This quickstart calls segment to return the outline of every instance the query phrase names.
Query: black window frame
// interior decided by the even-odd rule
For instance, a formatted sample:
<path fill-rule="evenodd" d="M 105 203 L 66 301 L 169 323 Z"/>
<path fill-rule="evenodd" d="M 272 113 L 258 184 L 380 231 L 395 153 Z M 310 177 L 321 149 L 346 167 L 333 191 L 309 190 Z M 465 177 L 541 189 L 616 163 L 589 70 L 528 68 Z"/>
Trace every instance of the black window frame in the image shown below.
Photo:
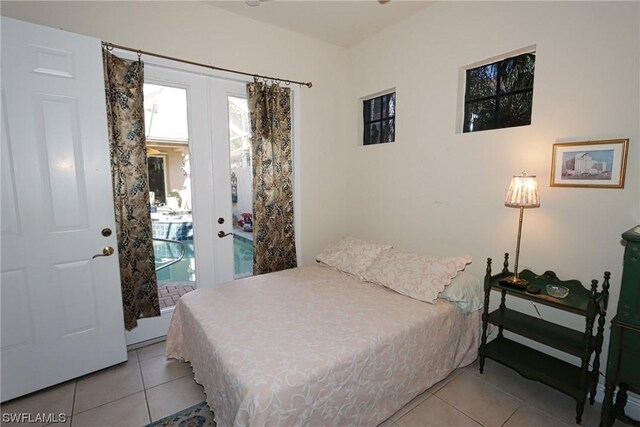
<path fill-rule="evenodd" d="M 463 117 L 463 133 L 470 133 L 489 130 L 530 125 L 532 112 L 534 83 L 535 75 L 535 65 L 536 51 L 531 51 L 516 55 L 507 57 L 497 61 L 470 68 L 465 70 L 465 93 Z M 531 77 L 531 86 L 510 91 L 502 91 L 501 84 L 501 79 L 503 72 L 502 64 L 508 61 L 512 61 L 525 56 L 533 56 L 534 65 Z M 529 93 L 531 94 L 530 100 L 528 121 L 518 124 L 509 124 L 505 125 L 501 123 L 502 115 L 501 117 L 500 101 L 514 95 L 522 94 Z M 496 89 L 495 94 L 485 96 L 471 97 L 471 81 L 470 74 L 476 70 L 495 66 L 496 72 Z M 488 127 L 480 129 L 470 129 L 469 116 L 468 112 L 469 106 L 492 100 L 495 102 L 493 119 Z"/>
<path fill-rule="evenodd" d="M 384 143 L 395 142 L 396 113 L 397 111 L 397 95 L 395 90 L 394 90 L 381 94 L 382 95 L 368 97 L 362 100 L 363 111 L 363 146 L 376 145 Z M 380 117 L 377 119 L 371 119 L 371 113 L 372 109 L 370 106 L 372 101 L 376 102 L 378 99 L 380 103 Z M 384 123 L 386 122 L 392 127 L 393 137 L 390 141 L 383 140 Z M 378 128 L 379 138 L 378 142 L 371 142 L 371 124 L 379 124 Z M 387 108 L 386 115 L 383 106 L 387 97 L 393 97 L 393 114 L 389 114 L 388 108 L 389 102 L 386 103 Z M 369 108 L 367 105 L 369 102 Z"/>

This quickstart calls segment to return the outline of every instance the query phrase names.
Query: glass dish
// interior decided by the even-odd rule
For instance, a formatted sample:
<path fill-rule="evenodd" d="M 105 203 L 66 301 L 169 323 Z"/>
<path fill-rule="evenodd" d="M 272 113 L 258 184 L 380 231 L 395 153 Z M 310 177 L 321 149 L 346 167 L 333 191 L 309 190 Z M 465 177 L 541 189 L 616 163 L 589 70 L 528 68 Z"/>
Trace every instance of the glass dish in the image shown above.
<path fill-rule="evenodd" d="M 564 286 L 553 284 L 546 284 L 546 291 L 548 295 L 557 298 L 565 298 L 568 294 L 570 289 Z"/>

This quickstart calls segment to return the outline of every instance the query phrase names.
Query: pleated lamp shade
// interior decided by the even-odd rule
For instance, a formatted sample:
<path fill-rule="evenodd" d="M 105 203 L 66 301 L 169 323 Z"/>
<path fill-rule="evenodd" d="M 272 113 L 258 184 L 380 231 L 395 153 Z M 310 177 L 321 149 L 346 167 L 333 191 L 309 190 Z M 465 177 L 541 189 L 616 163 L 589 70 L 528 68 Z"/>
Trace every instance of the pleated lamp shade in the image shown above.
<path fill-rule="evenodd" d="M 513 176 L 507 194 L 505 201 L 505 206 L 510 207 L 526 207 L 531 208 L 540 206 L 539 194 L 537 181 L 535 175 L 531 176 L 524 172 L 520 175 Z"/>

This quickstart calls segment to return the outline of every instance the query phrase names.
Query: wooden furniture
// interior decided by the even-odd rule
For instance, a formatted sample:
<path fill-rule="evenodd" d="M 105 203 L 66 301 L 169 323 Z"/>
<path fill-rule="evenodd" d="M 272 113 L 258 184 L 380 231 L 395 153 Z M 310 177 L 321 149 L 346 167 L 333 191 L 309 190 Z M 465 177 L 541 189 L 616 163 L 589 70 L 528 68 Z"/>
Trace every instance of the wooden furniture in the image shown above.
<path fill-rule="evenodd" d="M 499 281 L 512 275 L 508 270 L 508 254 L 505 254 L 504 268 L 500 274 L 491 276 L 491 258 L 488 259 L 484 285 L 485 295 L 481 344 L 479 349 L 480 365 L 480 373 L 484 370 L 485 358 L 489 358 L 513 369 L 526 378 L 539 381 L 575 399 L 577 403 L 576 410 L 576 422 L 580 424 L 587 394 L 590 394 L 590 403 L 594 404 L 603 338 L 609 283 L 609 272 L 605 272 L 602 292 L 597 291 L 597 280 L 592 280 L 591 289 L 587 289 L 577 280 L 561 281 L 553 271 L 547 271 L 542 275 L 538 275 L 529 270 L 522 271 L 519 276 L 528 281 L 529 285 L 539 288 L 540 292 L 536 294 L 502 284 Z M 585 331 L 581 332 L 506 308 L 506 295 L 524 299 L 583 316 L 585 320 Z M 504 329 L 514 333 L 580 358 L 581 364 L 577 366 L 519 343 L 503 336 Z M 546 293 L 546 284 L 557 284 L 569 288 L 569 294 L 563 299 L 552 297 Z M 490 293 L 492 289 L 501 291 L 501 300 L 499 308 L 489 314 Z M 490 323 L 498 326 L 498 337 L 487 343 L 487 328 Z M 594 336 L 594 324 L 597 317 L 597 331 Z M 593 355 L 593 369 L 588 368 Z"/>
<path fill-rule="evenodd" d="M 622 234 L 622 238 L 626 241 L 620 295 L 616 316 L 612 320 L 610 341 L 606 374 L 606 389 L 602 407 L 601 426 L 611 426 L 616 418 L 629 422 L 634 422 L 625 416 L 624 409 L 627 398 L 627 389 L 640 394 L 640 246 L 640 225 Z M 615 390 L 619 387 L 614 406 L 613 401 Z M 636 425 L 640 425 L 636 420 Z"/>

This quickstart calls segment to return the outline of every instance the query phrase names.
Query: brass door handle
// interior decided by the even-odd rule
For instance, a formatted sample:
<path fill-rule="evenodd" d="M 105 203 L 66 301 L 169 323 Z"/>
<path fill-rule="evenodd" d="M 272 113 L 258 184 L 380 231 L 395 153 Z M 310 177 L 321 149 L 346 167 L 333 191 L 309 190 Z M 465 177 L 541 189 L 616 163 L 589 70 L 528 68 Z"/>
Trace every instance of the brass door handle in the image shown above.
<path fill-rule="evenodd" d="M 101 254 L 97 254 L 92 257 L 92 259 L 94 259 L 98 257 L 107 256 L 111 256 L 114 252 L 114 248 L 110 246 L 105 246 L 107 247 L 104 247 Z"/>
<path fill-rule="evenodd" d="M 226 233 L 223 231 L 219 231 L 217 235 L 219 238 L 223 238 L 230 235 L 233 235 L 233 233 Z"/>

